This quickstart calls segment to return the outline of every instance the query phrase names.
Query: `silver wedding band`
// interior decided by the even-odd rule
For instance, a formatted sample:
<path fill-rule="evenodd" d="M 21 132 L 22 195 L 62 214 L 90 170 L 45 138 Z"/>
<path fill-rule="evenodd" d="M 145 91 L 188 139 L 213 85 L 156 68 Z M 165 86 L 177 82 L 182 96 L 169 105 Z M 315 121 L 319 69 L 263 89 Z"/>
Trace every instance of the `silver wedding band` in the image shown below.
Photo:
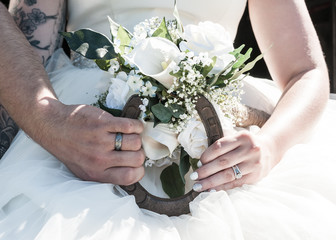
<path fill-rule="evenodd" d="M 121 150 L 123 137 L 122 133 L 118 133 L 120 132 L 116 133 L 115 144 L 115 148 L 113 148 L 117 151 L 120 151 Z"/>
<path fill-rule="evenodd" d="M 242 173 L 237 165 L 234 165 L 232 168 L 234 173 L 235 179 L 239 179 L 242 178 L 243 174 L 242 176 Z"/>

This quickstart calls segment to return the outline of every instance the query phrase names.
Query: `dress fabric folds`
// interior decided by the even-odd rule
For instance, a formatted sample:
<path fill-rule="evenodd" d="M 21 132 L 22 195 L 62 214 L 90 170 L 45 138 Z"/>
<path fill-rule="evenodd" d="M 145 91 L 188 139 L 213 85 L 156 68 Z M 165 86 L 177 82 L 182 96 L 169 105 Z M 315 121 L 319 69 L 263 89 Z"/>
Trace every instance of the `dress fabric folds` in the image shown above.
<path fill-rule="evenodd" d="M 248 185 L 228 191 L 208 192 L 201 193 L 190 205 L 191 213 L 177 217 L 169 217 L 138 208 L 133 197 L 125 194 L 118 186 L 79 180 L 58 160 L 31 139 L 21 130 L 10 148 L 0 162 L 0 240 L 43 240 L 47 239 L 78 240 L 136 239 L 189 240 L 219 239 L 234 240 L 321 240 L 336 240 L 336 179 L 335 175 L 336 169 L 336 100 L 329 100 L 327 108 L 312 137 L 302 144 L 295 146 L 288 150 L 281 162 L 261 181 L 253 185 Z M 69 30 L 88 27 L 102 31 L 108 31 L 108 22 L 105 15 L 110 15 L 118 22 L 130 28 L 142 17 L 147 18 L 158 15 L 173 14 L 173 1 L 154 0 L 134 1 L 96 0 L 69 0 Z M 93 104 L 96 100 L 96 96 L 105 89 L 110 79 L 104 72 L 82 61 L 77 66 L 59 49 L 53 56 L 47 68 L 53 86 L 60 100 L 66 104 Z M 191 23 L 206 20 L 218 21 L 229 30 L 233 39 L 247 0 L 222 0 L 204 1 L 187 0 L 178 2 L 182 22 Z M 281 94 L 270 80 L 247 77 L 245 81 L 245 93 L 242 102 L 270 113 Z M 153 193 L 163 195 L 159 178 L 160 168 L 152 167 L 141 182 Z"/>

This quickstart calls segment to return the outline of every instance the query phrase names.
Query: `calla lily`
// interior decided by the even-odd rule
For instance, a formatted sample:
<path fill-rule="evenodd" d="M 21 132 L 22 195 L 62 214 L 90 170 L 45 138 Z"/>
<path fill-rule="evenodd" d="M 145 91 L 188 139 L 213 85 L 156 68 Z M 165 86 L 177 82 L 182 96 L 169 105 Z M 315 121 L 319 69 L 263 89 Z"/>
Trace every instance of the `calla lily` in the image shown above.
<path fill-rule="evenodd" d="M 158 37 L 150 37 L 152 38 L 147 38 L 141 41 L 137 44 L 129 55 L 125 56 L 127 60 L 136 65 L 143 74 L 151 77 L 155 79 L 168 89 L 172 85 L 174 81 L 174 77 L 170 73 L 176 65 L 179 60 L 180 51 L 176 45 L 172 42 L 166 39 Z"/>

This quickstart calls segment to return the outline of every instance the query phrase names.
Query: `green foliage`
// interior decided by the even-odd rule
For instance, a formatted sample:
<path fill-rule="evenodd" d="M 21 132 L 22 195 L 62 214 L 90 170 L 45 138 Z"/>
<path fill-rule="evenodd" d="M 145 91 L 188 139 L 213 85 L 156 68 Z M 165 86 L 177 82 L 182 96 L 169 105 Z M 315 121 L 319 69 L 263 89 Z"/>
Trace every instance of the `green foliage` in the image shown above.
<path fill-rule="evenodd" d="M 201 73 L 205 78 L 213 68 L 215 66 L 217 58 L 215 55 L 212 59 L 213 61 L 210 65 L 203 68 Z"/>
<path fill-rule="evenodd" d="M 196 171 L 194 170 L 198 169 L 197 163 L 199 160 L 200 159 L 191 158 L 190 156 L 189 161 L 193 170 Z"/>
<path fill-rule="evenodd" d="M 127 31 L 121 26 L 119 26 L 117 34 L 117 39 L 120 40 L 120 44 L 119 48 L 121 52 L 121 54 L 124 54 L 125 50 L 125 47 L 128 47 L 130 43 L 131 39 L 131 37 L 128 32 L 129 31 Z"/>
<path fill-rule="evenodd" d="M 165 107 L 162 103 L 158 103 L 150 107 L 152 114 L 156 117 L 159 122 L 158 122 L 154 125 L 156 125 L 159 123 L 168 123 L 171 121 L 172 117 L 179 118 L 182 113 L 183 115 L 186 111 L 186 109 L 181 106 L 177 104 L 171 104 L 167 107 Z"/>
<path fill-rule="evenodd" d="M 249 48 L 247 52 L 243 55 L 242 54 L 238 57 L 236 62 L 235 63 L 232 67 L 234 69 L 240 68 L 250 57 L 251 56 L 252 48 Z"/>
<path fill-rule="evenodd" d="M 122 113 L 122 110 L 109 108 L 107 107 L 99 100 L 98 102 L 99 108 L 100 108 L 105 111 L 111 114 L 116 117 L 120 117 Z"/>
<path fill-rule="evenodd" d="M 189 170 L 191 165 L 190 164 L 189 158 L 190 158 L 188 154 L 184 149 L 185 148 L 181 147 L 180 162 L 179 166 L 179 170 L 180 176 L 184 184 L 185 184 L 185 178 L 184 178 L 186 174 Z"/>
<path fill-rule="evenodd" d="M 152 37 L 161 37 L 169 40 L 172 41 L 172 39 L 168 31 L 166 23 L 165 18 L 163 18 L 160 25 L 157 29 L 152 35 Z"/>
<path fill-rule="evenodd" d="M 162 103 L 158 103 L 158 104 L 152 106 L 151 109 L 151 110 L 155 117 L 159 119 L 161 123 L 169 123 L 173 115 L 172 110 L 168 108 L 163 105 Z"/>
<path fill-rule="evenodd" d="M 110 39 L 109 39 L 104 35 L 100 33 L 94 31 L 90 29 L 82 29 L 77 31 L 71 32 L 65 32 L 61 33 L 64 37 L 68 44 L 71 50 L 76 52 L 89 59 L 94 59 L 92 60 L 100 59 L 109 60 L 115 58 L 117 55 L 114 50 L 114 46 Z"/>
<path fill-rule="evenodd" d="M 186 112 L 186 109 L 180 105 L 176 104 L 170 104 L 169 107 L 170 111 L 171 109 L 172 115 L 173 117 L 177 118 L 181 117 L 179 116 L 183 114 Z"/>
<path fill-rule="evenodd" d="M 96 59 L 94 60 L 98 67 L 103 70 L 105 71 L 109 71 L 107 70 L 111 67 L 110 60 L 100 59 Z"/>
<path fill-rule="evenodd" d="M 180 33 L 183 33 L 184 31 L 183 27 L 182 22 L 180 19 L 180 18 L 177 6 L 177 2 L 178 1 L 174 0 L 174 10 L 173 15 L 175 18 L 177 22 L 177 28 Z"/>
<path fill-rule="evenodd" d="M 162 184 L 163 189 L 171 199 L 172 198 L 178 197 L 184 195 L 185 191 L 185 185 L 182 179 L 180 174 L 179 167 L 176 163 L 171 163 L 173 164 L 169 166 L 163 170 L 160 176 L 160 177 Z"/>

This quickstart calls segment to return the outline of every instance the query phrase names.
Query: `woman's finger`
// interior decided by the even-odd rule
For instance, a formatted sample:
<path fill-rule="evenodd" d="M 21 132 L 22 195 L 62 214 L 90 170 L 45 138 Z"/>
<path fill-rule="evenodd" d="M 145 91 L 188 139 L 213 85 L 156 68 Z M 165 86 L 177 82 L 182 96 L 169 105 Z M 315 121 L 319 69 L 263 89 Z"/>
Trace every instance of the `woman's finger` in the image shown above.
<path fill-rule="evenodd" d="M 198 179 L 201 179 L 206 178 L 218 172 L 222 171 L 246 160 L 249 156 L 248 152 L 244 149 L 245 148 L 241 146 L 225 154 L 220 156 L 212 161 L 209 162 L 203 165 L 195 171 L 198 175 Z"/>
<path fill-rule="evenodd" d="M 200 160 L 202 164 L 205 164 L 217 158 L 222 155 L 231 151 L 239 147 L 240 143 L 235 137 L 225 137 L 218 140 L 213 144 L 206 149 L 202 155 L 201 154 Z"/>
<path fill-rule="evenodd" d="M 248 184 L 254 182 L 253 180 L 254 178 L 253 174 L 250 173 L 250 174 L 243 175 L 243 177 L 239 179 L 236 179 L 232 181 L 221 185 L 216 187 L 217 188 L 213 188 L 218 191 L 221 190 L 227 191 L 228 190 L 233 189 L 237 187 L 241 187 L 245 184 Z"/>
<path fill-rule="evenodd" d="M 217 189 L 221 186 L 228 184 L 233 181 L 241 180 L 246 175 L 248 175 L 254 171 L 253 163 L 249 162 L 242 162 L 237 165 L 243 177 L 239 179 L 236 179 L 236 177 L 232 168 L 233 167 L 227 168 L 214 174 L 209 177 L 202 179 L 195 184 L 197 189 L 198 188 L 202 188 L 198 191 L 203 191 L 211 189 Z"/>

